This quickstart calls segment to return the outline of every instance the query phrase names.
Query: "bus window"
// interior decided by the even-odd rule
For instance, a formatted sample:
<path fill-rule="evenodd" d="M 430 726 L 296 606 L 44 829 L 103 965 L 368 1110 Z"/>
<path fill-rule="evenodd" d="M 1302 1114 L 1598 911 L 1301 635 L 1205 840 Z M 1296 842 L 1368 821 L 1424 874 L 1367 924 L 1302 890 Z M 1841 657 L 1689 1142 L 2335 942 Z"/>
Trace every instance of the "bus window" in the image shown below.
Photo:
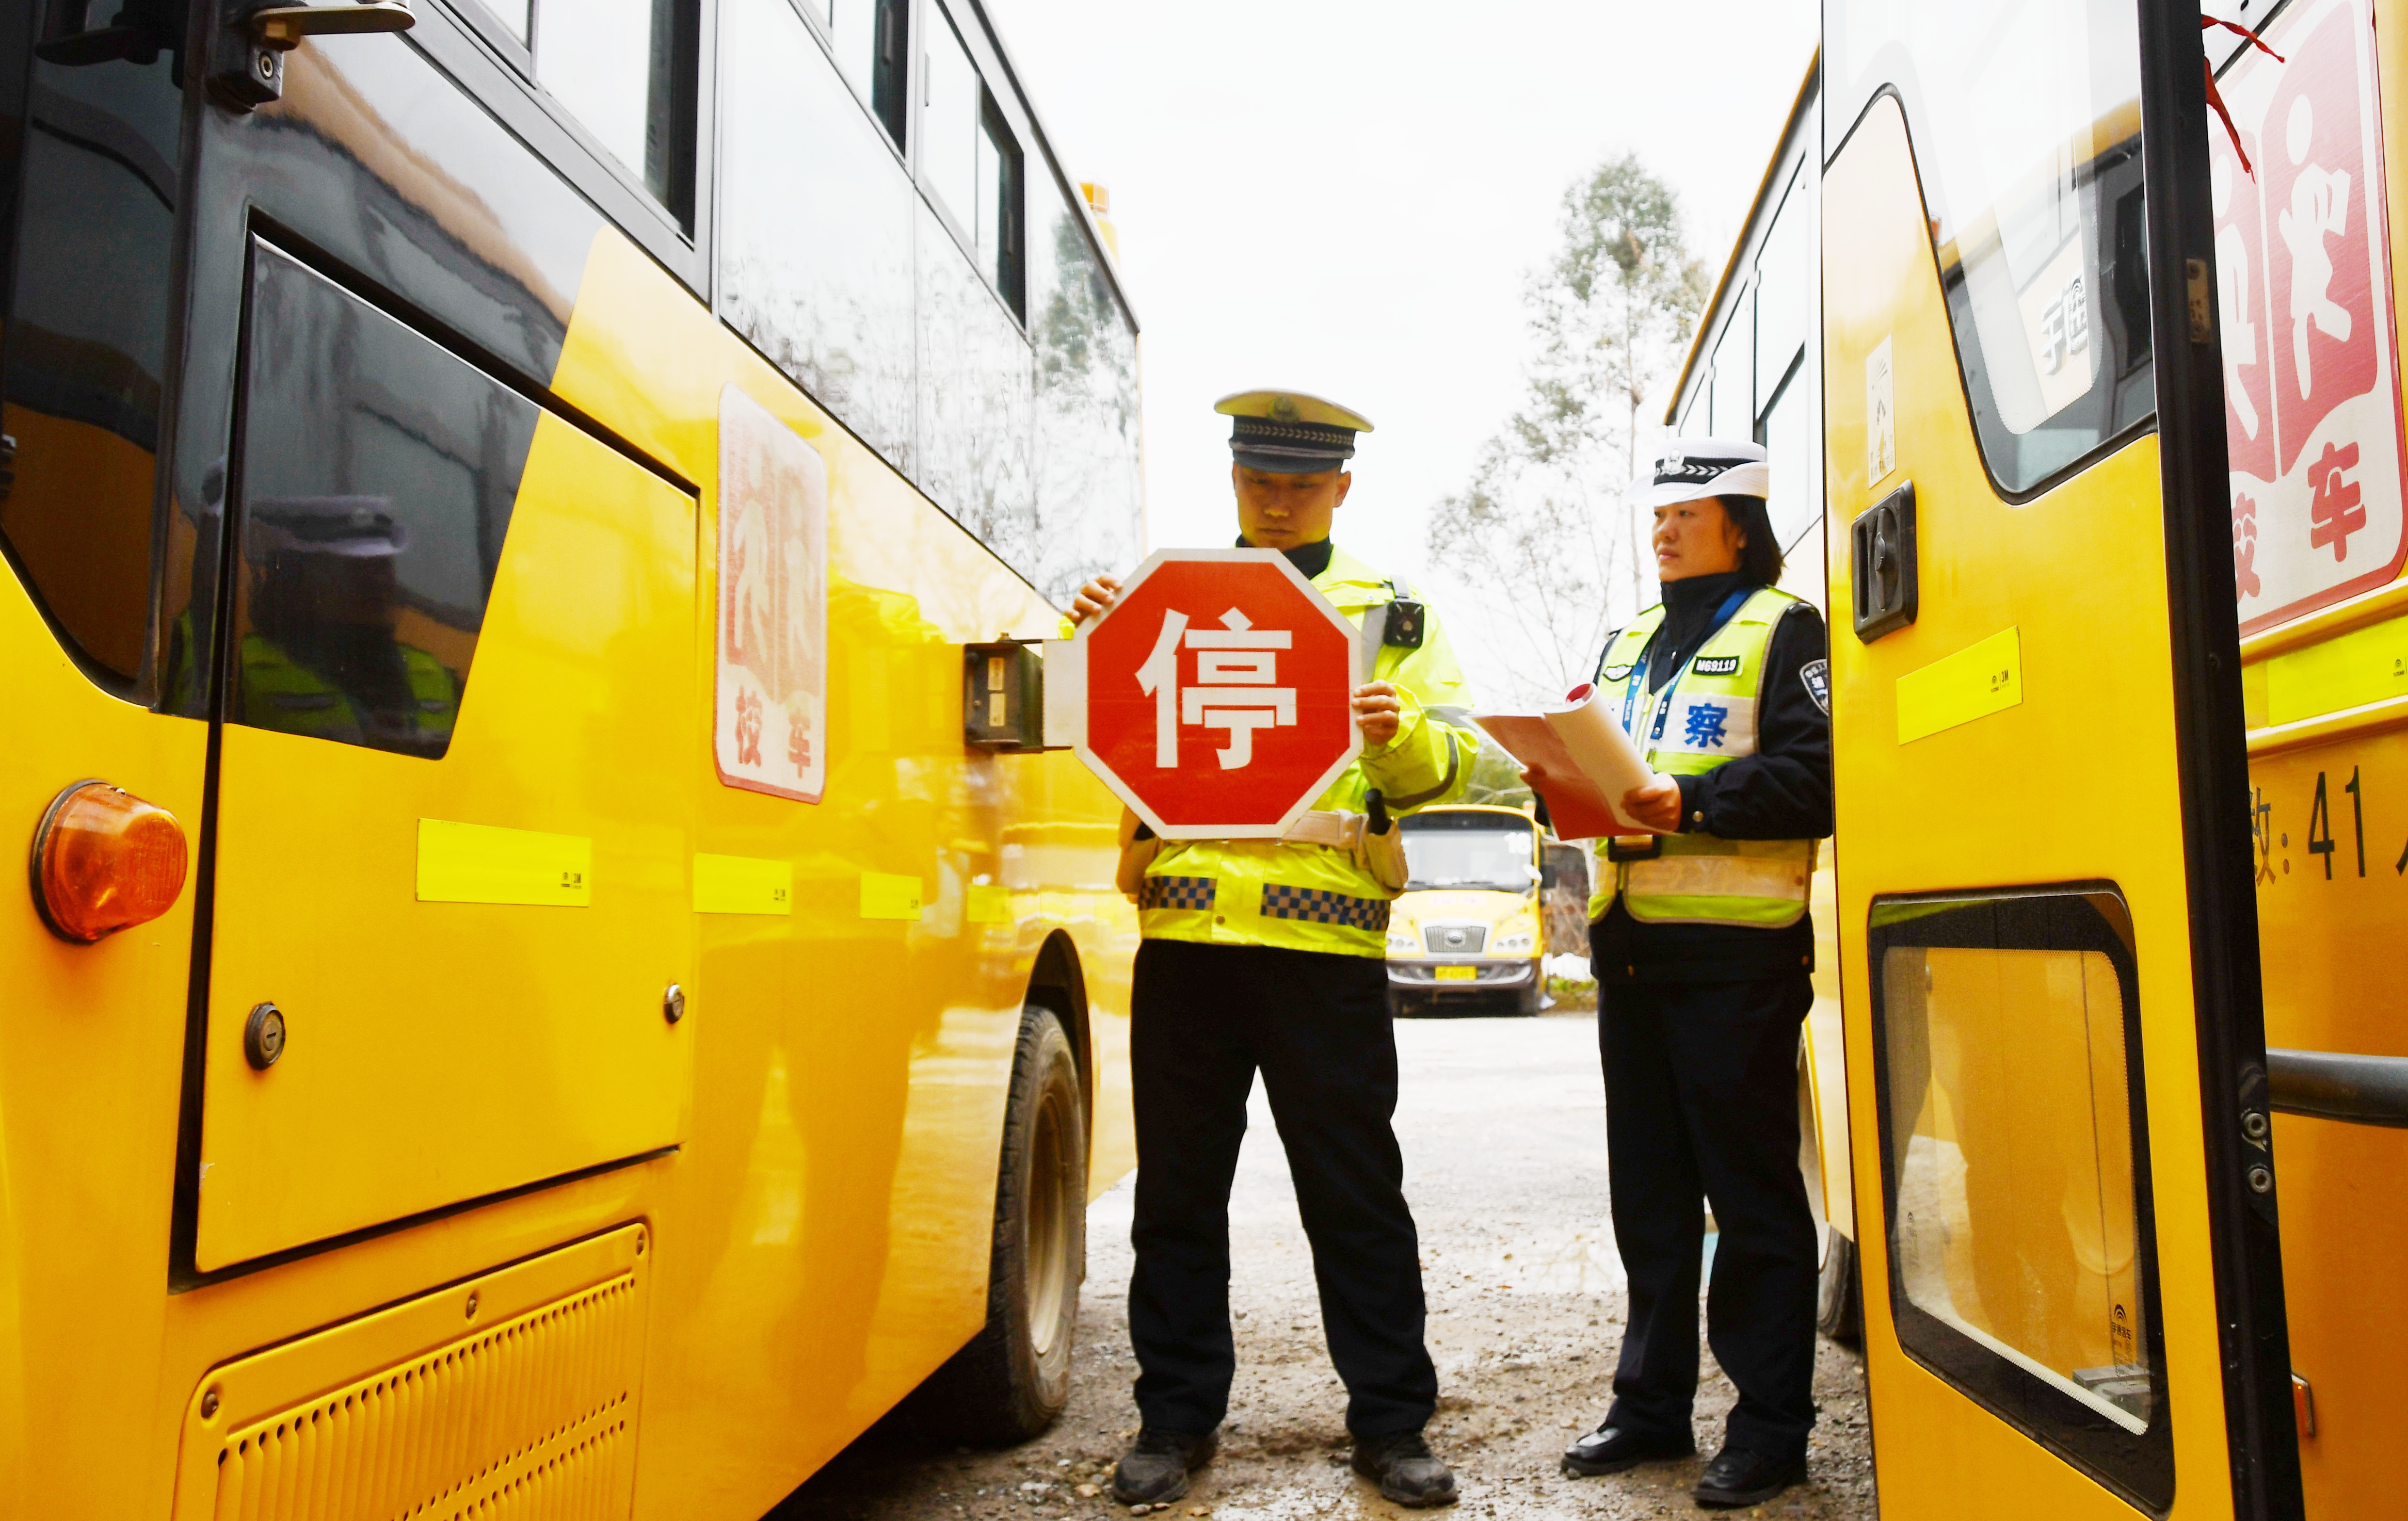
<path fill-rule="evenodd" d="M 266 246 L 255 245 L 241 478 L 240 576 L 230 720 L 252 726 L 431 758 L 445 754 L 458 714 L 537 418 L 532 404 Z"/>
<path fill-rule="evenodd" d="M 1793 552 L 1820 528 L 1823 515 L 1823 486 L 1820 396 L 1815 376 L 1800 355 L 1793 352 L 1789 360 L 1792 369 L 1771 399 L 1760 423 L 1758 440 L 1767 449 L 1771 478 L 1768 508 L 1775 534 L 1785 552 Z"/>
<path fill-rule="evenodd" d="M 1527 892 L 1537 885 L 1533 827 L 1502 812 L 1443 810 L 1405 817 L 1403 822 L 1409 880 L 1404 890 L 1470 889 Z"/>
<path fill-rule="evenodd" d="M 2114 1485 L 2158 1508 L 2171 1500 L 2172 1448 L 2164 1407 L 2145 1161 L 2136 1128 L 2138 1008 L 2128 916 L 2114 891 L 2022 890 L 1989 896 L 1876 902 L 1870 938 L 1894 1320 L 1908 1354 Z"/>
<path fill-rule="evenodd" d="M 958 227 L 975 232 L 977 199 L 976 142 L 983 85 L 965 47 L 948 18 L 945 23 L 928 26 L 922 132 L 918 147 L 922 178 Z"/>
<path fill-rule="evenodd" d="M 729 0 L 720 13 L 727 36 L 720 88 L 724 116 L 721 155 L 721 275 L 724 313 L 732 325 L 889 462 L 910 472 L 916 379 L 913 324 L 912 190 L 878 131 L 818 50 L 786 0 Z"/>
<path fill-rule="evenodd" d="M 2155 414 L 2141 236 L 2139 25 L 2131 0 L 1972 0 L 1961 7 L 1891 7 L 1873 0 L 1836 0 L 1828 12 L 1827 54 L 1833 62 L 1832 147 L 1846 134 L 1878 79 L 1895 80 L 1904 101 L 1962 375 L 1986 467 L 2002 494 L 2023 497 Z"/>
<path fill-rule="evenodd" d="M 1813 193 L 1808 177 L 1801 173 L 1791 184 L 1764 239 L 1756 266 L 1756 407 L 1759 417 L 1770 409 L 1793 366 L 1814 337 L 1818 322 L 1816 247 L 1812 224 Z"/>
<path fill-rule="evenodd" d="M 1033 398 L 1028 338 L 973 268 L 970 259 L 933 210 L 923 206 L 920 214 L 918 319 L 922 334 L 917 441 L 912 474 L 918 485 L 961 523 L 1015 567 L 1028 565 L 1039 555 L 1030 451 Z"/>
<path fill-rule="evenodd" d="M 910 0 L 803 0 L 804 6 L 826 25 L 838 63 L 898 150 L 905 145 Z"/>
<path fill-rule="evenodd" d="M 32 63 L 21 134 L 10 124 L 20 194 L 5 348 L 5 418 L 0 426 L 0 540 L 47 611 L 101 679 L 129 694 L 141 678 L 150 597 L 155 463 L 171 312 L 173 235 L 183 162 L 177 59 L 185 26 L 183 7 L 74 0 L 56 7 Z"/>
<path fill-rule="evenodd" d="M 1717 345 L 1713 363 L 1716 384 L 1710 413 L 1713 437 L 1751 440 L 1755 435 L 1755 292 L 1751 290 L 1741 294 L 1732 305 L 1730 318 Z"/>
<path fill-rule="evenodd" d="M 523 45 L 529 40 L 533 0 L 480 0 L 485 7 L 501 20 L 512 36 Z"/>
<path fill-rule="evenodd" d="M 975 254 L 980 270 L 1016 318 L 1025 319 L 1025 302 L 1019 248 L 1021 153 L 1016 137 L 954 28 L 951 24 L 930 28 L 924 123 L 919 149 L 924 179 Z"/>
<path fill-rule="evenodd" d="M 1135 337 L 1073 194 L 1048 175 L 1039 175 L 1031 220 L 1029 330 L 1036 356 L 1036 412 L 1033 453 L 1039 527 L 1024 574 L 1056 602 L 1067 604 L 1076 587 L 1095 575 L 1134 563 L 1142 554 L 1142 487 L 1137 464 L 1139 415 Z"/>
<path fill-rule="evenodd" d="M 1026 311 L 1023 244 L 1023 155 L 1012 131 L 995 100 L 982 92 L 980 129 L 976 139 L 978 221 L 976 238 L 980 265 L 1012 313 L 1025 321 Z"/>
<path fill-rule="evenodd" d="M 685 228 L 692 230 L 697 7 L 692 0 L 549 0 L 535 15 L 533 48 L 536 77 Z"/>

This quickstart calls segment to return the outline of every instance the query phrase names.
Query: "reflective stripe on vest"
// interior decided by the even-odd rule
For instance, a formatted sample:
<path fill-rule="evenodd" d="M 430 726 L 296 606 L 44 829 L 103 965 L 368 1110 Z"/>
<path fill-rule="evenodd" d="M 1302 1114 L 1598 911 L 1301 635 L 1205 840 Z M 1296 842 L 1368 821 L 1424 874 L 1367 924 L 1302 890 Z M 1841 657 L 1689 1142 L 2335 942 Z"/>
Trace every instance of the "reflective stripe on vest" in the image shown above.
<path fill-rule="evenodd" d="M 1757 717 L 1764 666 L 1772 631 L 1796 597 L 1767 587 L 1755 591 L 1658 693 L 1646 691 L 1647 647 L 1664 621 L 1661 604 L 1641 615 L 1609 645 L 1598 680 L 1609 713 L 1630 712 L 1633 736 L 1656 772 L 1675 775 L 1701 775 L 1757 749 Z M 1618 892 L 1633 918 L 1648 923 L 1709 923 L 1777 929 L 1796 922 L 1807 910 L 1815 849 L 1813 841 L 1730 841 L 1697 832 L 1661 836 L 1658 857 L 1617 864 L 1610 889 L 1592 903 L 1592 918 L 1602 917 Z"/>

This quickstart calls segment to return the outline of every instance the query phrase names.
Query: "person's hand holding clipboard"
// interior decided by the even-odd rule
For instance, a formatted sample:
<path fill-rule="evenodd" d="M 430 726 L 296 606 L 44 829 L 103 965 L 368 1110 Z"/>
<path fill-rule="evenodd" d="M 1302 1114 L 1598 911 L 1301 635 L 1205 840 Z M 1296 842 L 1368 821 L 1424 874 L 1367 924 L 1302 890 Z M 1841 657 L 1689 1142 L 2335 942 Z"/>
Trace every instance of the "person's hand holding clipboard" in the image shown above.
<path fill-rule="evenodd" d="M 1654 772 L 1592 686 L 1584 684 L 1570 692 L 1563 705 L 1527 714 L 1474 713 L 1472 719 L 1525 767 L 1525 777 L 1543 800 L 1557 836 L 1565 840 L 1677 832 L 1681 822 L 1681 795 L 1675 778 Z"/>

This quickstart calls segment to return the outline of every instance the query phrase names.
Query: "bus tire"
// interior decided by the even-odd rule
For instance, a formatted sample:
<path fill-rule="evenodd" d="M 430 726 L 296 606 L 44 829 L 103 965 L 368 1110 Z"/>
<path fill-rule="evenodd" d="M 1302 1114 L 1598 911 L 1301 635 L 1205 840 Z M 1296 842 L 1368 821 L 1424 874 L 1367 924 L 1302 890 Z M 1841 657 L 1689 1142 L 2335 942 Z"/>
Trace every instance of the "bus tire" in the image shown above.
<path fill-rule="evenodd" d="M 1522 1016 L 1537 1016 L 1541 1013 L 1543 1006 L 1543 988 L 1535 982 L 1531 987 L 1516 991 L 1514 1005 L 1514 1013 Z"/>
<path fill-rule="evenodd" d="M 993 1227 L 986 1326 L 930 1380 L 922 1420 L 934 1417 L 952 1440 L 1009 1444 L 1031 1439 L 1053 1424 L 1068 1400 L 1078 1304 L 1085 1270 L 1087 1132 L 1082 1082 L 1072 1045 L 1055 1012 L 1032 1003 L 1024 1008 L 1005 1121 Z"/>
<path fill-rule="evenodd" d="M 1861 1281 L 1855 1244 L 1850 1237 L 1835 1229 L 1827 1229 L 1817 1297 L 1817 1329 L 1834 1343 L 1852 1349 L 1862 1345 L 1862 1308 Z"/>

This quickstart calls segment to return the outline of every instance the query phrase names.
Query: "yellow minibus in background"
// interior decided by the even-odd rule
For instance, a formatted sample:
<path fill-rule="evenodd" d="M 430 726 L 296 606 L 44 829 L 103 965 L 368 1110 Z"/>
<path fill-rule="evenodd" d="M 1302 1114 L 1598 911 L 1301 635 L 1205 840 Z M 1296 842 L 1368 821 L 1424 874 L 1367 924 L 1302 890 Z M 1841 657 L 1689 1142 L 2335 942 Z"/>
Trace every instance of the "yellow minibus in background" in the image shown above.
<path fill-rule="evenodd" d="M 1042 1428 L 1065 1400 L 1089 1195 L 1132 1165 L 1124 1061 L 1133 915 L 1112 888 L 1116 804 L 1075 762 L 981 725 L 1020 699 L 964 689 L 990 663 L 966 644 L 1053 635 L 1069 587 L 1142 553 L 1135 326 L 1109 254 L 975 0 L 423 0 L 295 9 L 236 0 L 9 0 L 0 6 L 7 323 L 0 349 L 0 668 L 8 698 L 0 813 L 32 850 L 0 943 L 0 1514 L 31 1517 L 757 1516 L 923 1382 L 952 1431 L 1010 1438 Z"/>
<path fill-rule="evenodd" d="M 1699 334 L 1669 420 L 1682 433 L 1753 435 L 1770 448 L 1792 574 L 1828 580 L 1838 803 L 1836 871 L 1813 905 L 1825 949 L 1803 1063 L 1805 1157 L 1833 1230 L 1855 1244 L 1883 1511 L 1897 1516 L 2371 1515 L 2398 1495 L 2408 1302 L 2392 1290 L 2408 1241 L 2386 1201 L 2408 1175 L 2408 1032 L 2373 947 L 2399 916 L 2408 814 L 2386 799 L 2408 774 L 2401 406 L 2393 267 L 2408 13 L 2388 0 L 2307 0 L 2209 8 L 2262 33 L 2270 52 L 2220 27 L 2205 37 L 2219 106 L 2206 101 L 2196 14 L 2146 0 L 2026 0 L 1872 7 L 1827 4 L 1822 48 Z"/>
<path fill-rule="evenodd" d="M 1531 813 L 1520 809 L 1480 805 L 1455 805 L 1424 810 L 1401 819 L 1409 875 L 1403 892 L 1394 903 L 1388 935 L 1387 966 L 1391 1012 L 1400 1015 L 1472 1009 L 1536 1016 L 1544 1002 L 1542 888 L 1551 885 L 1541 856 L 1541 832 Z"/>

